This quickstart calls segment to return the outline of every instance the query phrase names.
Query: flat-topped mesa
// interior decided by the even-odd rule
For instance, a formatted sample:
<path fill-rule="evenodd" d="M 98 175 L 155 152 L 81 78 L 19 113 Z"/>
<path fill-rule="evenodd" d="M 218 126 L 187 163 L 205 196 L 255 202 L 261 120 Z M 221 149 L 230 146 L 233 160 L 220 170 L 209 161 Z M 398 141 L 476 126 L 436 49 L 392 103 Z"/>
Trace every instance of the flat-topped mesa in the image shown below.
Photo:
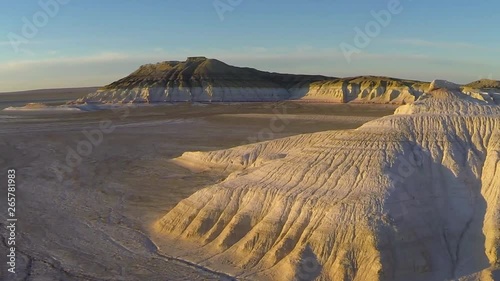
<path fill-rule="evenodd" d="M 235 67 L 215 59 L 211 59 L 201 56 L 196 57 L 189 57 L 184 61 L 168 61 L 155 64 L 144 65 L 128 76 L 113 83 L 86 97 L 82 98 L 78 102 L 118 103 L 165 102 L 233 102 L 282 101 L 290 98 L 289 88 L 295 87 L 307 89 L 312 82 L 321 81 L 330 77 L 315 75 L 293 75 L 265 72 L 250 68 Z"/>
<path fill-rule="evenodd" d="M 443 80 L 437 80 L 432 83 L 384 77 L 366 76 L 343 78 L 328 77 L 319 75 L 302 75 L 273 73 L 245 67 L 238 67 L 230 65 L 218 60 L 200 56 L 189 57 L 184 61 L 169 61 L 144 65 L 126 77 L 110 84 L 73 103 L 127 103 L 188 102 L 271 102 L 287 100 L 299 100 L 309 102 L 349 103 L 407 104 L 412 103 L 425 93 L 437 88 L 444 88 L 460 91 L 460 86 Z M 472 97 L 493 102 L 498 100 L 493 93 L 483 93 L 474 89 L 467 89 L 467 93 Z"/>

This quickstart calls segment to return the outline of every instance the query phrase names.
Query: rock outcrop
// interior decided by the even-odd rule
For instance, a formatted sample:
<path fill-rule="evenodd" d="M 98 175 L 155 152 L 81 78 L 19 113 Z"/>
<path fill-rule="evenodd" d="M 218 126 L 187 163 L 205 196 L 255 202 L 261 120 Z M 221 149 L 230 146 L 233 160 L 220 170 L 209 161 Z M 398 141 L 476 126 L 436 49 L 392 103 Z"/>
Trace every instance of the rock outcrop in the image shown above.
<path fill-rule="evenodd" d="M 219 169 L 230 173 L 226 180 L 202 190 L 182 201 L 155 225 L 156 232 L 166 238 L 197 244 L 200 248 L 193 252 L 185 251 L 184 258 L 237 275 L 243 280 L 423 280 L 497 280 L 500 260 L 500 107 L 468 96 L 446 84 L 424 94 L 416 102 L 400 107 L 395 114 L 368 123 L 356 130 L 315 133 L 206 153 L 198 152 L 186 153 L 175 161 L 187 167 Z"/>
<path fill-rule="evenodd" d="M 230 66 L 218 60 L 201 57 L 190 57 L 185 62 L 171 61 L 144 65 L 128 76 L 100 89 L 96 92 L 78 100 L 71 104 L 92 103 L 147 103 L 170 102 L 262 102 L 292 100 L 299 100 L 307 102 L 407 104 L 415 101 L 430 88 L 449 88 L 453 90 L 462 90 L 470 96 L 491 102 L 499 102 L 500 96 L 500 88 L 477 88 L 498 85 L 490 81 L 483 80 L 463 86 L 441 80 L 437 80 L 432 83 L 410 80 L 406 80 L 386 77 L 364 76 L 348 78 L 337 78 L 318 75 L 299 75 L 272 73 L 249 68 Z"/>
<path fill-rule="evenodd" d="M 325 76 L 299 75 L 290 75 L 264 72 L 249 68 L 243 68 L 230 66 L 218 60 L 201 57 L 191 57 L 183 62 L 173 61 L 141 66 L 138 70 L 126 77 L 111 84 L 78 101 L 83 102 L 123 103 L 136 102 L 241 102 L 264 101 L 281 101 L 289 98 L 288 88 L 307 88 L 310 83 L 327 79 Z"/>
<path fill-rule="evenodd" d="M 462 91 L 467 94 L 477 99 L 484 100 L 493 103 L 500 104 L 500 81 L 491 80 L 487 79 L 484 79 L 473 82 L 462 87 Z"/>
<path fill-rule="evenodd" d="M 393 78 L 368 76 L 347 78 L 332 79 L 311 83 L 308 89 L 291 89 L 291 99 L 299 99 L 305 101 L 350 103 L 380 103 L 385 104 L 387 103 L 400 104 L 412 103 L 428 89 L 429 83 L 417 81 L 405 80 Z"/>
<path fill-rule="evenodd" d="M 500 81 L 493 80 L 489 79 L 483 79 L 464 85 L 467 87 L 477 89 L 500 89 Z"/>

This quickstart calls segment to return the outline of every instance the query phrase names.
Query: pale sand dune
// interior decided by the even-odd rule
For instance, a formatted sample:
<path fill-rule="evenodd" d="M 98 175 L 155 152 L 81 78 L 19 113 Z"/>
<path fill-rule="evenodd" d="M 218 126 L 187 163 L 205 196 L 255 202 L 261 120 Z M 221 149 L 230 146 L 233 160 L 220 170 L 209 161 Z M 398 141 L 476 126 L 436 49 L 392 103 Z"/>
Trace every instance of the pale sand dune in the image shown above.
<path fill-rule="evenodd" d="M 195 170 L 211 170 L 229 174 L 224 181 L 201 190 L 183 201 L 156 223 L 157 241 L 177 245 L 178 254 L 188 260 L 250 280 L 459 280 L 497 280 L 499 231 L 500 145 L 500 107 L 470 97 L 457 91 L 442 89 L 438 87 L 416 102 L 399 108 L 395 115 L 369 122 L 355 130 L 308 134 L 212 152 L 187 152 L 174 161 Z"/>

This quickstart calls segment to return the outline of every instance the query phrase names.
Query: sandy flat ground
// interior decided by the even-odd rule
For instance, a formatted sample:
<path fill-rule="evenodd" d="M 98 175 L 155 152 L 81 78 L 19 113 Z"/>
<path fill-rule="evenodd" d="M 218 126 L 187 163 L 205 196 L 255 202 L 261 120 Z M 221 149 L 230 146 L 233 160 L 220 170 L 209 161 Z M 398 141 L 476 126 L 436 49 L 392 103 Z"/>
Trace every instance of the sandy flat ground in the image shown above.
<path fill-rule="evenodd" d="M 8 274 L 2 265 L 1 280 L 231 280 L 230 277 L 170 256 L 168 246 L 159 249 L 151 239 L 148 230 L 150 226 L 183 199 L 204 187 L 222 180 L 222 175 L 203 173 L 195 174 L 168 161 L 187 151 L 205 151 L 222 149 L 254 142 L 319 131 L 357 128 L 365 122 L 393 113 L 395 106 L 277 103 L 253 103 L 234 105 L 199 105 L 179 104 L 131 109 L 128 113 L 115 111 L 35 115 L 27 113 L 0 113 L 0 174 L 5 175 L 8 168 L 16 168 L 18 181 L 17 198 L 18 227 L 17 232 L 18 262 L 16 275 Z M 95 131 L 104 120 L 114 128 L 113 132 L 103 133 L 102 142 L 91 146 L 90 151 L 72 168 L 58 176 L 51 167 L 57 163 L 64 164 L 69 150 L 76 150 L 79 144 L 88 140 L 84 131 Z M 3 229 L 6 219 L 6 195 L 3 191 L 0 195 L 0 223 Z M 3 231 L 0 252 L 7 253 Z"/>

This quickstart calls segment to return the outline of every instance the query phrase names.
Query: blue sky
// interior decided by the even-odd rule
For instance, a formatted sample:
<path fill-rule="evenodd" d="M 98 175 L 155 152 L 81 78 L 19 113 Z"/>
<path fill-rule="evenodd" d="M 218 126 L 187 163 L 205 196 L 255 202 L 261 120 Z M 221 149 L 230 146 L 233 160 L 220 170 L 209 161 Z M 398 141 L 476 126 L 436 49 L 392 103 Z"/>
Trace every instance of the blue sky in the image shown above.
<path fill-rule="evenodd" d="M 438 78 L 464 83 L 483 78 L 500 79 L 500 55 L 499 18 L 500 2 L 493 0 L 474 1 L 458 0 L 453 1 L 407 0 L 226 0 L 108 0 L 26 0 L 26 1 L 0 1 L 0 92 L 29 89 L 105 85 L 132 72 L 142 64 L 168 60 L 183 60 L 188 56 L 202 55 L 219 59 L 231 64 L 279 72 L 321 74 L 333 76 L 380 75 L 427 80 Z M 390 15 L 390 19 L 378 20 L 374 13 Z M 368 40 L 355 40 L 358 35 L 360 30 Z M 356 51 L 347 57 L 345 50 Z M 342 46 L 351 46 L 343 51 Z"/>

